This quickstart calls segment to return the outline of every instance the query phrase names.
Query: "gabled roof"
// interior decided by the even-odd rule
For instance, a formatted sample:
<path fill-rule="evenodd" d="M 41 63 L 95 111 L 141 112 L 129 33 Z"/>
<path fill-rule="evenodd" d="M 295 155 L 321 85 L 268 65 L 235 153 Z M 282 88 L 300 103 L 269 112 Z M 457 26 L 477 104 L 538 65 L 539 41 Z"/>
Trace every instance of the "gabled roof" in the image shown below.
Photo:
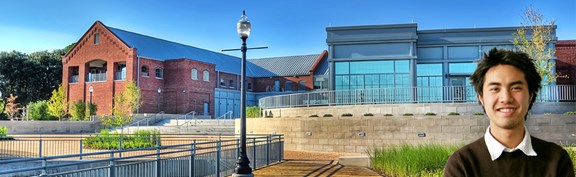
<path fill-rule="evenodd" d="M 247 60 L 251 63 L 259 67 L 252 70 L 253 74 L 253 77 L 260 77 L 283 76 L 288 76 L 309 75 L 311 68 L 319 57 L 322 55 L 320 54 L 314 54 L 310 55 L 291 56 L 281 57 L 265 58 L 257 59 L 253 59 Z"/>
<path fill-rule="evenodd" d="M 185 58 L 199 61 L 216 65 L 216 70 L 234 74 L 240 74 L 241 59 L 240 58 L 224 54 L 203 49 L 178 43 L 152 37 L 115 28 L 106 26 L 109 30 L 127 45 L 132 48 L 137 48 L 137 54 L 138 56 L 162 61 Z M 248 69 L 247 71 L 247 75 L 251 75 Z"/>

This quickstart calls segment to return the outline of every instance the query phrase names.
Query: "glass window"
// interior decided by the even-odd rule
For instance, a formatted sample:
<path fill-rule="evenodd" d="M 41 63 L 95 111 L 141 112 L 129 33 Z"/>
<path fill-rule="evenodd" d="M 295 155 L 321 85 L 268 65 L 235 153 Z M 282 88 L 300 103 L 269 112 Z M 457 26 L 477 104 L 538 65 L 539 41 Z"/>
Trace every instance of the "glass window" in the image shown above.
<path fill-rule="evenodd" d="M 225 80 L 224 79 L 220 79 L 220 86 L 224 87 L 225 85 Z"/>
<path fill-rule="evenodd" d="M 95 45 L 99 44 L 99 40 L 100 42 L 99 38 L 99 34 L 97 33 L 98 34 L 94 34 L 94 43 Z"/>
<path fill-rule="evenodd" d="M 279 92 L 280 90 L 280 81 L 279 80 L 275 80 L 274 83 L 274 90 L 275 92 Z"/>
<path fill-rule="evenodd" d="M 146 66 L 142 66 L 141 69 L 141 75 L 145 77 L 148 77 L 149 76 L 148 67 Z"/>
<path fill-rule="evenodd" d="M 477 66 L 477 64 L 475 63 L 449 63 L 449 73 L 453 74 L 457 73 L 460 74 L 469 74 L 473 73 Z"/>
<path fill-rule="evenodd" d="M 448 47 L 448 55 L 449 59 L 478 59 L 479 57 L 478 58 L 479 51 L 478 46 L 455 46 L 453 47 Z"/>
<path fill-rule="evenodd" d="M 234 80 L 229 80 L 229 87 L 231 88 L 235 88 Z"/>
<path fill-rule="evenodd" d="M 410 64 L 409 60 L 398 60 L 394 61 L 395 63 L 395 73 L 409 73 L 410 71 Z"/>
<path fill-rule="evenodd" d="M 209 81 L 210 75 L 208 70 L 204 70 L 203 73 L 203 80 L 205 81 Z"/>
<path fill-rule="evenodd" d="M 306 81 L 302 80 L 300 81 L 299 82 L 299 90 L 304 91 L 306 90 Z"/>
<path fill-rule="evenodd" d="M 192 67 L 191 74 L 191 79 L 194 80 L 198 80 L 198 73 L 197 69 L 193 68 Z"/>
<path fill-rule="evenodd" d="M 247 83 L 247 88 L 248 90 L 252 90 L 252 83 Z"/>
<path fill-rule="evenodd" d="M 347 74 L 351 73 L 349 71 L 349 62 L 335 62 L 335 74 Z"/>
<path fill-rule="evenodd" d="M 417 64 L 417 76 L 442 76 L 442 64 L 438 63 L 434 63 L 436 64 Z"/>
<path fill-rule="evenodd" d="M 285 86 L 285 91 L 292 91 L 292 81 L 286 81 Z"/>
<path fill-rule="evenodd" d="M 155 70 L 156 74 L 156 78 L 163 78 L 163 69 L 161 68 L 156 68 Z"/>

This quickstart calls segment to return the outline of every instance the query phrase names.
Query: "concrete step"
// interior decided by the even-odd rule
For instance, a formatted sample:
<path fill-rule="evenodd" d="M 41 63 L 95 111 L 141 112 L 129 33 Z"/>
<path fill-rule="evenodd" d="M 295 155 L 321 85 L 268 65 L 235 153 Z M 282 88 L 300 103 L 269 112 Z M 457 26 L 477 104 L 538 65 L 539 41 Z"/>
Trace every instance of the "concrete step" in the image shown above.
<path fill-rule="evenodd" d="M 141 126 L 137 127 L 125 127 L 122 132 L 126 134 L 128 133 L 132 133 L 139 130 L 155 130 L 160 131 L 161 134 L 206 134 L 210 135 L 225 134 L 234 134 L 234 126 L 193 126 L 179 127 L 181 128 L 174 126 Z M 116 130 L 117 132 L 121 132 L 122 130 Z"/>
<path fill-rule="evenodd" d="M 223 120 L 213 119 L 195 119 L 197 120 L 190 119 L 184 120 L 186 119 L 166 119 L 164 120 L 159 122 L 154 125 L 159 126 L 175 126 L 179 125 L 184 126 L 230 126 L 234 127 L 234 120 L 232 119 Z"/>

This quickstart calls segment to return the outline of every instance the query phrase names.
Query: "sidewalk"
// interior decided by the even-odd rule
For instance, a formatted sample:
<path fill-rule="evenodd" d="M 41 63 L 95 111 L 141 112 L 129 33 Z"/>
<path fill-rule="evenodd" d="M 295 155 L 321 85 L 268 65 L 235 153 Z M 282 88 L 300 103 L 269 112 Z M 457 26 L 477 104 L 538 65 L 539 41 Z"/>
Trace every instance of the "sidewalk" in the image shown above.
<path fill-rule="evenodd" d="M 270 166 L 255 170 L 253 173 L 255 177 L 274 177 L 278 176 L 287 177 L 350 177 L 352 176 L 357 177 L 378 177 L 383 176 L 365 167 L 353 166 L 344 166 L 337 163 L 339 162 L 332 160 L 299 160 L 295 159 L 293 160 L 289 160 Z"/>

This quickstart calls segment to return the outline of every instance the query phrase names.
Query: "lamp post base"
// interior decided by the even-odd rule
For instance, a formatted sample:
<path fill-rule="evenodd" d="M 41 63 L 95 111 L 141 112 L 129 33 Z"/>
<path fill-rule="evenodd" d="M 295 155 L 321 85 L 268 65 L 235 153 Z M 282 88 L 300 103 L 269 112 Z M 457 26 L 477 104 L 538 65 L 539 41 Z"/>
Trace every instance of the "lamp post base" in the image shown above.
<path fill-rule="evenodd" d="M 234 173 L 233 175 L 232 173 L 232 177 L 254 177 L 254 175 L 252 174 L 238 174 Z"/>

